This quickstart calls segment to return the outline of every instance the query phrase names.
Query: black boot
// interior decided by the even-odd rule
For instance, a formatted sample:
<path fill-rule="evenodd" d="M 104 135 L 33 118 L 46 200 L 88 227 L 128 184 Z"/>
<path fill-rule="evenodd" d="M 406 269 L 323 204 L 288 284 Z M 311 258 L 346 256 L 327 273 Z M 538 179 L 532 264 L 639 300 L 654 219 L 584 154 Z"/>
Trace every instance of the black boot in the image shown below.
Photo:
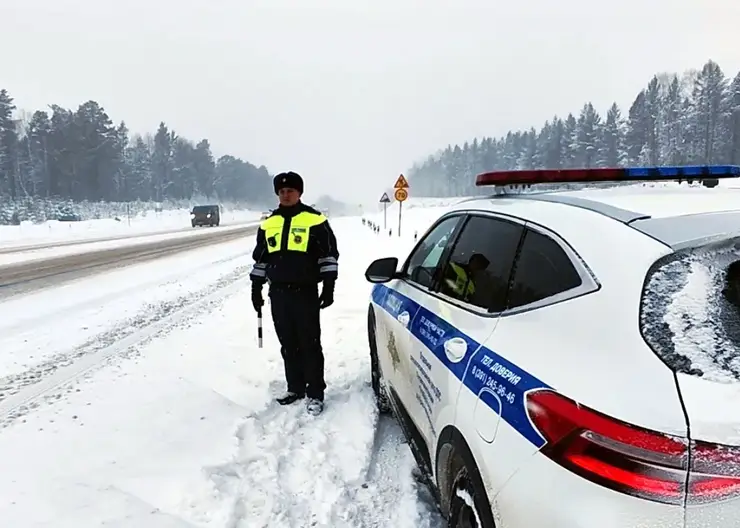
<path fill-rule="evenodd" d="M 281 405 L 289 405 L 295 402 L 304 398 L 305 396 L 304 394 L 300 394 L 293 392 L 287 391 L 282 395 L 275 400 Z"/>

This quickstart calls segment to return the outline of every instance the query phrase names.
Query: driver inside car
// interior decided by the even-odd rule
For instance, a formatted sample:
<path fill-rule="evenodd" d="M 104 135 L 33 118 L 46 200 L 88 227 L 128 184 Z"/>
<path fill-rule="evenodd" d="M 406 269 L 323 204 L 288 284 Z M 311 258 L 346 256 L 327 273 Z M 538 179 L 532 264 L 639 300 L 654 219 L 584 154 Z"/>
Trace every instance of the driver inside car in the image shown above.
<path fill-rule="evenodd" d="M 461 264 L 451 261 L 448 263 L 447 272 L 444 279 L 445 292 L 459 299 L 468 302 L 472 300 L 476 294 L 476 285 L 483 277 L 483 273 L 491 262 L 482 254 L 478 253 L 473 253 L 466 264 Z"/>

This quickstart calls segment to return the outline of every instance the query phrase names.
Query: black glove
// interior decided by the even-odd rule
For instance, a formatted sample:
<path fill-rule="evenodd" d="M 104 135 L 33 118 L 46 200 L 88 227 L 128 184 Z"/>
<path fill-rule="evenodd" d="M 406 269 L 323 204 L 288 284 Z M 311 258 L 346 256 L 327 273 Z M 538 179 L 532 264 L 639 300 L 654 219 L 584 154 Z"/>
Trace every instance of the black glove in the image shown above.
<path fill-rule="evenodd" d="M 262 295 L 262 284 L 254 282 L 252 284 L 252 303 L 255 310 L 259 313 L 264 305 L 264 301 Z"/>
<path fill-rule="evenodd" d="M 334 294 L 335 282 L 324 282 L 321 294 L 319 299 L 320 303 L 320 309 L 322 309 L 331 306 L 334 302 Z"/>

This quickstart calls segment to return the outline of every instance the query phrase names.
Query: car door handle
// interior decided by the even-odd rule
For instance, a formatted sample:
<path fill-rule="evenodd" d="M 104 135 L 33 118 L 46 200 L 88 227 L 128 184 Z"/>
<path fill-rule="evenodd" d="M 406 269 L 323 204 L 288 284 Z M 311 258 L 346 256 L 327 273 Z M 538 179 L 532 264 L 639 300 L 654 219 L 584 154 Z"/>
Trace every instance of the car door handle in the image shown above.
<path fill-rule="evenodd" d="M 460 362 L 465 357 L 468 348 L 468 344 L 466 340 L 460 337 L 453 337 L 444 342 L 444 348 L 446 356 L 451 362 L 456 363 Z"/>
<path fill-rule="evenodd" d="M 404 326 L 408 326 L 408 325 L 410 321 L 410 314 L 406 311 L 403 312 L 397 316 L 397 320 Z"/>

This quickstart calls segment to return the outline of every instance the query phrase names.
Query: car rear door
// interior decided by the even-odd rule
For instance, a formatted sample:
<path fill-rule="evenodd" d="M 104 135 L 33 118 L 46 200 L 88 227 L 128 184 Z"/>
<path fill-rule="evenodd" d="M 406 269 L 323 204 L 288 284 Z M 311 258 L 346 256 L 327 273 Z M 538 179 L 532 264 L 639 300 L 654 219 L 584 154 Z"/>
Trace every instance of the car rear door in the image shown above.
<path fill-rule="evenodd" d="M 398 291 L 414 301 L 419 307 L 410 327 L 412 339 L 408 357 L 413 368 L 406 372 L 408 392 L 413 395 L 412 413 L 433 458 L 439 436 L 445 427 L 456 423 L 456 403 L 468 363 L 479 347 L 494 330 L 499 315 L 489 313 L 494 305 L 503 305 L 510 272 L 524 227 L 520 221 L 490 214 L 470 213 L 449 252 L 444 257 L 440 271 L 432 287 L 422 290 L 410 281 L 400 285 Z M 488 415 L 477 418 L 484 420 Z"/>
<path fill-rule="evenodd" d="M 539 377 L 547 378 L 544 368 L 555 360 L 557 344 L 547 340 L 547 335 L 554 335 L 546 328 L 549 310 L 564 306 L 563 302 L 598 290 L 598 285 L 577 256 L 565 243 L 543 228 L 527 224 L 510 279 L 506 302 L 493 309 L 503 312 L 495 329 L 469 363 L 465 378 L 466 390 L 462 390 L 458 402 L 458 423 L 461 430 L 475 432 L 467 435 L 467 439 L 492 489 L 498 491 L 515 471 L 541 447 L 543 440 L 530 421 L 527 412 L 526 393 L 534 389 L 550 388 Z"/>

